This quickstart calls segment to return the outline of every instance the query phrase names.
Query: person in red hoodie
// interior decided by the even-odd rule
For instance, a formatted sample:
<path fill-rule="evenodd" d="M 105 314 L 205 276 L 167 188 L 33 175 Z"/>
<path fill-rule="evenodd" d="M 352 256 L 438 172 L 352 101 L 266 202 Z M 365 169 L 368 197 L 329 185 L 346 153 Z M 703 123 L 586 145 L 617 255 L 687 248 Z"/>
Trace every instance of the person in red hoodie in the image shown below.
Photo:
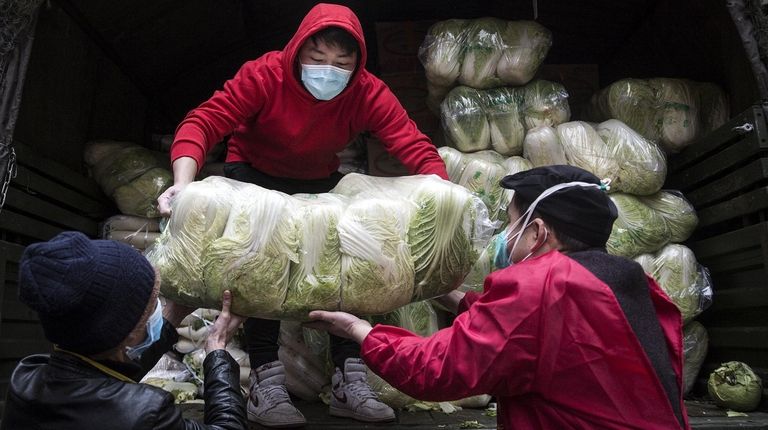
<path fill-rule="evenodd" d="M 388 152 L 395 157 L 413 174 L 435 174 L 447 180 L 445 165 L 429 138 L 419 131 L 389 88 L 379 79 L 366 70 L 366 48 L 361 25 L 354 13 L 347 7 L 329 4 L 318 4 L 309 11 L 283 51 L 270 52 L 244 64 L 235 76 L 209 99 L 188 113 L 177 129 L 171 149 L 174 184 L 158 198 L 159 211 L 166 216 L 170 214 L 172 199 L 191 182 L 202 167 L 208 151 L 229 134 L 224 172 L 227 177 L 290 194 L 329 192 L 340 179 L 338 154 L 361 132 L 369 131 L 380 140 Z M 251 420 L 270 427 L 298 426 L 305 423 L 304 417 L 292 404 L 286 390 L 284 369 L 278 358 L 279 321 L 250 318 L 245 323 L 246 341 L 252 369 L 248 415 Z M 359 356 L 359 345 L 346 339 L 331 337 L 332 358 L 336 367 L 330 410 L 331 414 L 367 421 L 388 421 L 394 419 L 394 412 L 375 397 L 366 381 L 366 368 Z"/>
<path fill-rule="evenodd" d="M 620 429 L 665 430 L 690 428 L 682 397 L 682 321 L 680 311 L 636 261 L 607 254 L 605 247 L 618 211 L 606 193 L 606 184 L 584 170 L 570 166 L 543 166 L 502 178 L 501 185 L 515 192 L 508 210 L 510 225 L 497 241 L 495 265 L 502 268 L 486 276 L 483 293 L 452 291 L 440 301 L 459 312 L 452 325 L 424 338 L 398 327 L 371 324 L 344 312 L 312 311 L 309 326 L 352 338 L 362 344 L 362 356 L 371 369 L 394 387 L 417 399 L 444 402 L 484 393 L 496 396 L 498 429 L 534 430 L 549 429 Z"/>

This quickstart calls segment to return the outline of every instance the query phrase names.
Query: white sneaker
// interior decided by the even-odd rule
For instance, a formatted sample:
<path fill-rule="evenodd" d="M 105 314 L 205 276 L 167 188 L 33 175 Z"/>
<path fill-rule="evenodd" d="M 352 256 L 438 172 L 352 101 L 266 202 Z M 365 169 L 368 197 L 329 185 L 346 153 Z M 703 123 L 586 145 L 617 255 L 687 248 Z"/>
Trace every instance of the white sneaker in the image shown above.
<path fill-rule="evenodd" d="M 281 428 L 298 427 L 306 425 L 306 420 L 302 413 L 292 404 L 285 385 L 285 369 L 280 361 L 274 361 L 251 370 L 249 377 L 250 393 L 247 405 L 248 419 L 266 427 Z"/>
<path fill-rule="evenodd" d="M 367 369 L 362 359 L 358 358 L 349 358 L 345 360 L 344 373 L 337 367 L 332 379 L 332 392 L 330 408 L 330 414 L 334 416 L 345 417 L 367 422 L 381 422 L 392 421 L 396 418 L 393 409 L 380 401 L 367 382 Z"/>

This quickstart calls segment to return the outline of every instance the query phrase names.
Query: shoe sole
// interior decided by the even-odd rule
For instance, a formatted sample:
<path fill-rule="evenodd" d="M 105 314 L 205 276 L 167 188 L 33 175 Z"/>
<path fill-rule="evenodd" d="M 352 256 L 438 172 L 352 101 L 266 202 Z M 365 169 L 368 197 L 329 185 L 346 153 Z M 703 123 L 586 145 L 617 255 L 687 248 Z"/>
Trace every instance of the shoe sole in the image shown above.
<path fill-rule="evenodd" d="M 379 418 L 373 418 L 363 415 L 357 413 L 348 409 L 339 408 L 330 406 L 329 411 L 330 415 L 338 417 L 348 418 L 352 418 L 359 421 L 375 423 L 380 422 L 387 422 L 394 421 L 396 417 L 395 416 Z"/>
<path fill-rule="evenodd" d="M 306 421 L 300 422 L 291 423 L 281 422 L 272 422 L 266 421 L 261 418 L 257 415 L 248 410 L 247 415 L 249 421 L 254 422 L 262 426 L 272 428 L 300 428 L 306 426 Z"/>

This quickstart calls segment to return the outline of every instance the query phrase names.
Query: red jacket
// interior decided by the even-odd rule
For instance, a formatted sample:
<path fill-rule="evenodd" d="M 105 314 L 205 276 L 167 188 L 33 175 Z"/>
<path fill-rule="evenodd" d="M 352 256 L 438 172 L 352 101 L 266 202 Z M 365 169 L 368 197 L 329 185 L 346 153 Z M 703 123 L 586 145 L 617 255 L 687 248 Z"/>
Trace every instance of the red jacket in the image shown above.
<path fill-rule="evenodd" d="M 336 154 L 343 149 L 361 132 L 370 131 L 383 143 L 387 151 L 402 162 L 412 174 L 436 174 L 447 180 L 445 166 L 430 139 L 420 132 L 389 88 L 380 80 L 364 69 L 366 61 L 366 49 L 361 26 L 353 12 L 344 6 L 319 4 L 311 9 L 283 51 L 273 51 L 243 65 L 236 75 L 207 101 L 188 113 L 177 129 L 171 151 L 171 161 L 186 155 L 195 158 L 199 170 L 203 165 L 206 152 L 230 133 L 226 162 L 247 162 L 257 169 L 272 176 L 299 179 L 325 179 L 339 167 L 340 162 Z M 337 26 L 346 30 L 356 38 L 360 47 L 359 63 L 348 85 L 341 94 L 328 101 L 318 101 L 304 88 L 298 77 L 297 55 L 304 41 L 311 35 L 328 26 Z"/>
<path fill-rule="evenodd" d="M 452 400 L 483 393 L 497 397 L 499 429 L 620 429 L 667 430 L 680 428 L 665 391 L 611 289 L 579 263 L 556 251 L 493 273 L 486 278 L 483 295 L 467 294 L 462 304 L 469 308 L 457 316 L 452 325 L 425 339 L 398 327 L 376 325 L 363 342 L 361 354 L 371 369 L 404 393 L 425 400 L 437 401 Z M 680 387 L 683 358 L 680 313 L 654 281 L 648 278 L 652 302 L 664 334 L 677 383 Z M 687 429 L 687 418 L 681 394 L 679 401 Z"/>

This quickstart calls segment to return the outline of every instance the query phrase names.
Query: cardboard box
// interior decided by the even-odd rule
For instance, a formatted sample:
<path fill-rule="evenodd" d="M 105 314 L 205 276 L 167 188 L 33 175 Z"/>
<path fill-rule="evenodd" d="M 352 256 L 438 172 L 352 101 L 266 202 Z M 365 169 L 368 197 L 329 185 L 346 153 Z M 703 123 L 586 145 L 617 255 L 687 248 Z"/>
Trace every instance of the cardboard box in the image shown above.
<path fill-rule="evenodd" d="M 379 70 L 382 75 L 393 73 L 424 71 L 418 57 L 418 51 L 429 28 L 436 21 L 405 21 L 403 22 L 379 22 L 375 23 L 378 54 L 378 60 Z"/>

